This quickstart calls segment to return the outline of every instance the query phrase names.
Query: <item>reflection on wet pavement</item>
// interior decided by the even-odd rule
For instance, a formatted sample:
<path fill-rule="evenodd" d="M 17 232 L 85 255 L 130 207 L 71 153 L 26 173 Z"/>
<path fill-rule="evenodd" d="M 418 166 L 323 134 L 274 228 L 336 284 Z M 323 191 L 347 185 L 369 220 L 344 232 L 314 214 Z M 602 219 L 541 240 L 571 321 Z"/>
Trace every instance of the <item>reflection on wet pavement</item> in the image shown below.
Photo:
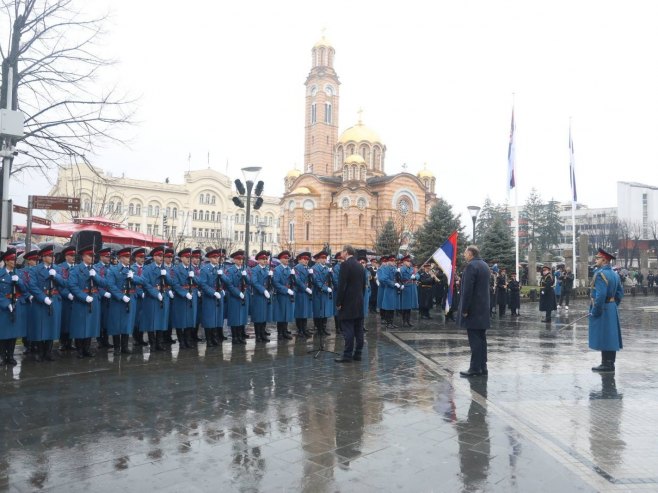
<path fill-rule="evenodd" d="M 100 353 L 97 358 L 80 360 L 68 355 L 49 365 L 25 361 L 0 373 L 0 447 L 0 488 L 15 491 L 115 491 L 119 490 L 170 491 L 601 491 L 658 490 L 658 445 L 655 421 L 657 393 L 655 361 L 657 351 L 655 298 L 641 297 L 625 300 L 621 313 L 626 347 L 618 357 L 618 373 L 598 375 L 589 370 L 599 355 L 587 350 L 586 325 L 559 330 L 584 312 L 586 305 L 575 303 L 569 315 L 562 314 L 548 331 L 534 305 L 524 306 L 521 319 L 496 319 L 489 335 L 489 378 L 460 379 L 457 372 L 468 365 L 469 353 L 465 334 L 450 325 L 439 325 L 436 320 L 419 322 L 413 331 L 382 332 L 375 317 L 368 320 L 367 349 L 362 363 L 336 365 L 326 353 L 315 359 L 306 352 L 313 341 L 254 346 L 210 348 L 200 345 L 197 352 L 118 355 Z M 342 349 L 342 343 L 329 338 L 329 349 Z"/>

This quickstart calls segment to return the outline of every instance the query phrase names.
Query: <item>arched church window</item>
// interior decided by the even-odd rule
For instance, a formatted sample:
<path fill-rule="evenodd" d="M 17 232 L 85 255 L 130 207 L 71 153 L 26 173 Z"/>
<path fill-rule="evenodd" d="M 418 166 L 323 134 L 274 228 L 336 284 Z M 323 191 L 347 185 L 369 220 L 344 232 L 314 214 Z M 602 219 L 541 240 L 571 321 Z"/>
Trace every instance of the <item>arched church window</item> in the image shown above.
<path fill-rule="evenodd" d="M 343 181 L 348 181 L 348 166 L 344 166 L 343 171 Z"/>
<path fill-rule="evenodd" d="M 366 168 L 365 166 L 361 166 L 361 170 L 360 179 L 361 181 L 365 181 L 366 179 Z"/>
<path fill-rule="evenodd" d="M 346 214 L 344 214 L 344 226 L 347 227 L 348 225 L 348 215 Z"/>
<path fill-rule="evenodd" d="M 325 117 L 324 122 L 330 124 L 332 123 L 332 104 L 327 102 L 325 104 Z"/>
<path fill-rule="evenodd" d="M 316 103 L 312 103 L 311 108 L 311 124 L 315 124 L 317 121 L 317 108 Z"/>

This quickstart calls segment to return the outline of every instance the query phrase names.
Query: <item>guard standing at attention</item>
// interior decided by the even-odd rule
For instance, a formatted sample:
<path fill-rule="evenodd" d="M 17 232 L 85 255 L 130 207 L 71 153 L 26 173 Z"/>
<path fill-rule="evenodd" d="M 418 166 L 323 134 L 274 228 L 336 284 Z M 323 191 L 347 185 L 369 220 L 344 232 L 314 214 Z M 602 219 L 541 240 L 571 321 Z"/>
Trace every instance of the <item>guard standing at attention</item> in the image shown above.
<path fill-rule="evenodd" d="M 145 293 L 141 285 L 136 285 L 136 301 L 134 327 L 132 332 L 133 338 L 133 343 L 134 347 L 141 347 L 149 344 L 143 340 L 143 333 L 139 330 L 142 311 L 142 304 L 145 297 Z M 141 278 L 143 274 L 146 250 L 143 248 L 138 248 L 133 251 L 134 264 L 132 264 L 131 269 L 138 278 Z"/>
<path fill-rule="evenodd" d="M 510 273 L 510 278 L 507 284 L 509 299 L 509 306 L 511 313 L 512 317 L 519 317 L 520 301 L 520 284 L 516 277 L 516 272 Z"/>
<path fill-rule="evenodd" d="M 191 260 L 192 248 L 186 248 L 177 253 L 181 262 L 173 267 L 170 274 L 172 289 L 174 293 L 174 297 L 171 303 L 171 317 L 172 325 L 176 330 L 180 349 L 191 349 L 196 342 L 192 337 L 192 334 L 196 327 L 197 308 L 198 296 L 198 280 L 191 264 Z"/>
<path fill-rule="evenodd" d="M 294 271 L 289 265 L 291 255 L 289 251 L 285 250 L 278 254 L 277 258 L 279 259 L 280 263 L 274 270 L 273 282 L 275 294 L 274 299 L 273 318 L 277 325 L 278 341 L 293 339 L 287 330 L 288 323 L 294 322 L 295 314 Z"/>
<path fill-rule="evenodd" d="M 297 262 L 294 268 L 296 281 L 295 292 L 295 318 L 297 330 L 296 337 L 306 338 L 312 335 L 307 329 L 307 324 L 308 318 L 313 318 L 313 271 L 309 271 L 308 263 L 311 257 L 311 253 L 307 251 L 299 253 L 296 258 Z"/>
<path fill-rule="evenodd" d="M 326 264 L 328 253 L 325 251 L 321 251 L 313 256 L 316 263 L 313 267 L 313 317 L 315 329 L 319 334 L 326 335 L 331 335 L 327 329 L 327 318 L 334 316 L 335 311 L 333 297 L 333 277 Z"/>
<path fill-rule="evenodd" d="M 271 342 L 265 333 L 265 329 L 267 322 L 272 321 L 272 316 L 273 310 L 272 306 L 271 291 L 273 291 L 272 282 L 273 272 L 269 268 L 269 258 L 270 252 L 263 250 L 256 254 L 257 265 L 250 269 L 251 288 L 250 303 L 250 314 L 251 320 L 254 325 L 256 342 Z"/>
<path fill-rule="evenodd" d="M 203 294 L 203 300 L 200 311 L 202 312 L 201 321 L 204 328 L 207 346 L 214 347 L 218 346 L 225 338 L 223 333 L 224 317 L 224 302 L 223 297 L 225 296 L 224 285 L 225 284 L 223 266 L 219 264 L 221 253 L 219 249 L 215 249 L 205 255 L 210 262 L 202 267 L 199 280 L 200 289 Z"/>
<path fill-rule="evenodd" d="M 17 338 L 27 336 L 27 307 L 26 303 L 28 294 L 27 287 L 17 273 L 16 268 L 16 248 L 8 248 L 6 252 L 0 256 L 0 261 L 4 261 L 4 267 L 0 269 L 0 365 L 17 365 L 14 355 L 15 347 Z"/>
<path fill-rule="evenodd" d="M 402 288 L 400 298 L 400 304 L 399 308 L 402 315 L 403 326 L 413 327 L 410 320 L 411 316 L 411 310 L 414 310 L 418 308 L 418 294 L 416 284 L 416 279 L 417 277 L 411 264 L 411 257 L 407 255 L 400 260 L 402 264 L 399 268 Z"/>
<path fill-rule="evenodd" d="M 228 317 L 227 322 L 231 329 L 232 340 L 232 344 L 246 344 L 245 329 L 248 320 L 249 306 L 249 292 L 248 287 L 250 282 L 247 271 L 244 267 L 245 252 L 241 249 L 231 254 L 234 264 L 227 269 L 225 273 L 226 281 L 226 288 L 228 291 Z"/>
<path fill-rule="evenodd" d="M 419 280 L 419 309 L 421 318 L 431 319 L 430 312 L 432 306 L 433 288 L 436 281 L 431 271 L 430 264 L 426 263 L 418 274 Z"/>
<path fill-rule="evenodd" d="M 129 347 L 129 337 L 133 330 L 137 309 L 137 301 L 136 286 L 142 282 L 141 278 L 135 275 L 130 266 L 131 248 L 127 247 L 118 251 L 118 264 L 109 269 L 105 277 L 107 284 L 107 290 L 111 295 L 107 324 L 108 335 L 112 337 L 115 354 L 131 354 Z"/>
<path fill-rule="evenodd" d="M 100 335 L 97 339 L 99 349 L 100 348 L 108 348 L 112 346 L 109 343 L 107 329 L 107 322 L 111 297 L 111 293 L 99 286 L 99 292 L 101 308 L 100 329 Z M 112 265 L 110 261 L 112 252 L 112 248 L 106 247 L 98 251 L 99 257 L 99 261 L 93 266 L 99 277 L 104 280 L 109 269 Z"/>
<path fill-rule="evenodd" d="M 59 340 L 60 344 L 59 351 L 68 351 L 73 349 L 72 341 L 69 335 L 71 316 L 74 298 L 67 287 L 62 287 L 60 293 L 62 300 L 62 309 L 61 332 Z M 57 269 L 64 280 L 68 282 L 69 274 L 75 265 L 75 261 L 76 249 L 74 245 L 64 247 L 61 253 L 65 260 L 57 265 Z"/>
<path fill-rule="evenodd" d="M 551 273 L 551 269 L 548 265 L 542 266 L 542 276 L 540 282 L 540 290 L 539 311 L 545 312 L 545 315 L 541 322 L 551 323 L 551 312 L 557 309 L 557 304 L 553 286 L 554 284 L 554 279 Z"/>
<path fill-rule="evenodd" d="M 170 297 L 174 293 L 170 291 L 168 273 L 163 263 L 164 253 L 165 248 L 161 245 L 150 250 L 153 262 L 144 268 L 142 277 L 145 296 L 142 303 L 142 315 L 140 321 L 140 332 L 147 332 L 151 351 L 164 351 L 163 340 L 163 335 L 168 326 L 170 302 Z"/>

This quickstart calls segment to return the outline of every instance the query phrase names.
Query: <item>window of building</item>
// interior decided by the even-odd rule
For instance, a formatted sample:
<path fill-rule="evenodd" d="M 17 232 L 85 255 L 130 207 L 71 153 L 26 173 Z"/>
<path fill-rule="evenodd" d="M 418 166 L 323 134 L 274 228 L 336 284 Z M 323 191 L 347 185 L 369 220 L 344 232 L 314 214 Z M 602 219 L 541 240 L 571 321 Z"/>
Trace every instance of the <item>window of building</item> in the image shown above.
<path fill-rule="evenodd" d="M 176 237 L 176 232 L 177 234 L 176 229 L 178 229 L 174 226 L 172 226 L 171 229 L 171 235 L 172 237 Z"/>
<path fill-rule="evenodd" d="M 137 216 L 141 216 L 141 204 L 137 203 L 135 206 L 135 215 Z"/>
<path fill-rule="evenodd" d="M 164 212 L 164 214 L 166 217 L 170 217 L 171 209 L 170 207 L 167 207 Z"/>
<path fill-rule="evenodd" d="M 348 167 L 346 166 L 344 166 L 343 173 L 343 181 L 348 181 L 349 177 L 348 172 Z"/>
<path fill-rule="evenodd" d="M 305 225 L 305 239 L 306 241 L 310 241 L 310 222 L 306 222 Z"/>
<path fill-rule="evenodd" d="M 239 234 L 239 239 L 240 241 L 244 241 L 244 236 L 245 232 L 244 231 L 240 231 Z"/>
<path fill-rule="evenodd" d="M 215 222 L 215 213 L 213 210 L 211 213 L 211 221 L 214 222 Z"/>
<path fill-rule="evenodd" d="M 192 228 L 192 237 L 196 237 L 197 231 L 197 229 L 196 228 Z"/>
<path fill-rule="evenodd" d="M 87 212 L 89 213 L 91 210 L 91 204 L 90 200 L 85 200 L 84 203 L 83 209 Z"/>
<path fill-rule="evenodd" d="M 348 225 L 348 215 L 346 214 L 344 214 L 344 226 L 347 227 Z"/>
<path fill-rule="evenodd" d="M 133 203 L 130 203 L 128 212 L 129 216 L 133 216 L 135 212 L 135 208 Z"/>
<path fill-rule="evenodd" d="M 177 212 L 178 212 L 176 207 L 173 207 L 172 210 L 172 217 L 173 219 L 177 219 Z"/>
<path fill-rule="evenodd" d="M 156 205 L 154 208 L 154 211 L 155 217 L 159 217 L 160 215 L 160 206 Z"/>
<path fill-rule="evenodd" d="M 245 224 L 245 215 L 243 212 L 240 216 L 240 222 L 241 224 Z"/>
<path fill-rule="evenodd" d="M 149 224 L 147 226 L 147 234 L 150 235 L 152 234 L 152 226 L 153 225 Z"/>
<path fill-rule="evenodd" d="M 206 204 L 210 204 L 210 194 L 208 194 L 210 193 L 206 194 Z"/>
<path fill-rule="evenodd" d="M 158 225 L 154 225 L 153 229 L 153 233 L 156 237 L 159 233 L 159 227 Z"/>
<path fill-rule="evenodd" d="M 197 220 L 197 210 L 195 210 L 197 209 L 193 210 L 193 220 Z"/>
<path fill-rule="evenodd" d="M 209 221 L 210 219 L 210 211 L 205 211 L 205 221 Z"/>
<path fill-rule="evenodd" d="M 363 227 L 363 214 L 360 214 L 359 217 L 358 221 L 358 225 L 359 227 Z"/>
<path fill-rule="evenodd" d="M 204 196 L 202 193 L 199 197 L 199 204 L 203 204 L 204 202 Z"/>
<path fill-rule="evenodd" d="M 140 224 L 136 223 L 135 225 L 135 229 L 133 229 L 137 232 L 140 232 L 141 226 Z"/>
<path fill-rule="evenodd" d="M 214 205 L 215 205 L 216 201 L 216 196 L 213 195 L 211 199 L 211 204 Z"/>
<path fill-rule="evenodd" d="M 119 214 L 123 214 L 123 207 L 122 202 L 117 202 L 115 208 L 115 212 Z"/>
<path fill-rule="evenodd" d="M 238 231 L 234 231 L 234 241 L 238 241 L 239 238 Z"/>
<path fill-rule="evenodd" d="M 292 221 L 289 224 L 288 237 L 289 242 L 293 242 L 294 240 L 294 224 Z"/>
<path fill-rule="evenodd" d="M 152 205 L 148 205 L 147 210 L 147 217 L 152 217 L 153 215 L 153 207 Z"/>
<path fill-rule="evenodd" d="M 311 124 L 315 124 L 317 121 L 317 110 L 316 103 L 312 103 L 311 108 Z"/>
<path fill-rule="evenodd" d="M 326 102 L 325 105 L 325 123 L 331 124 L 332 122 L 332 107 L 331 103 Z"/>

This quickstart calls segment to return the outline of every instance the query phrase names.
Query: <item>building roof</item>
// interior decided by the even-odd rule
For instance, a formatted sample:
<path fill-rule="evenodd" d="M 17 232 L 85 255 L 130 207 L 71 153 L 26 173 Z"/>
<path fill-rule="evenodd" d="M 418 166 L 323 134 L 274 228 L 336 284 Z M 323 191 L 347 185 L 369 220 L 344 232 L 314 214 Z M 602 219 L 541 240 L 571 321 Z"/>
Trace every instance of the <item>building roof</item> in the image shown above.
<path fill-rule="evenodd" d="M 378 134 L 360 121 L 357 124 L 345 130 L 341 135 L 338 141 L 338 143 L 356 142 L 381 143 L 381 140 Z"/>
<path fill-rule="evenodd" d="M 364 158 L 360 155 L 356 154 L 352 154 L 345 159 L 344 164 L 366 164 L 366 162 Z"/>

